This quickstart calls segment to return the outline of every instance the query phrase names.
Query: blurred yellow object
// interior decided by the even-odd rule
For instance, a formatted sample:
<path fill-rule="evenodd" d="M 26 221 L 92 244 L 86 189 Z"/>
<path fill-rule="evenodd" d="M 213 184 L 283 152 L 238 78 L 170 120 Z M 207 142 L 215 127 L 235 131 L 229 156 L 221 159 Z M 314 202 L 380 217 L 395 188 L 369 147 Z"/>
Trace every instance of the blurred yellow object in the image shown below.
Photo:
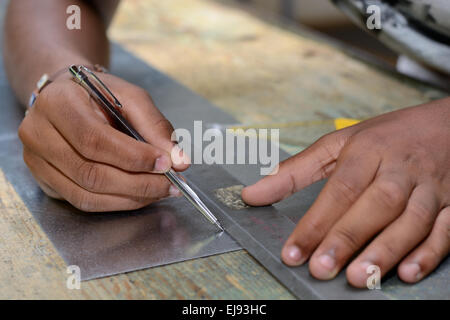
<path fill-rule="evenodd" d="M 348 118 L 336 118 L 335 120 L 334 118 L 334 122 L 336 130 L 342 129 L 356 124 L 360 122 L 360 120 Z"/>
<path fill-rule="evenodd" d="M 305 121 L 283 122 L 279 122 L 251 124 L 239 124 L 225 125 L 216 123 L 210 124 L 210 128 L 211 127 L 222 130 L 227 129 L 232 131 L 241 130 L 251 129 L 266 128 L 276 128 L 303 127 L 312 127 L 329 124 L 330 125 L 334 124 L 336 130 L 342 129 L 356 124 L 362 121 L 362 120 L 350 118 L 336 118 L 334 119 L 329 119 L 315 120 Z"/>

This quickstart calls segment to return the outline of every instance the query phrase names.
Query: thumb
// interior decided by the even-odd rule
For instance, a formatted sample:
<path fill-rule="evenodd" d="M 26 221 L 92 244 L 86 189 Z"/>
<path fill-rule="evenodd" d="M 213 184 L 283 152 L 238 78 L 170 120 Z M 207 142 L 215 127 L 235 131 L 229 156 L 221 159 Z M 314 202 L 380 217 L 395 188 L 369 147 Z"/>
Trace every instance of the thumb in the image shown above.
<path fill-rule="evenodd" d="M 127 100 L 127 103 L 132 107 L 126 116 L 136 129 L 144 138 L 150 144 L 167 152 L 172 159 L 172 167 L 178 171 L 182 171 L 188 168 L 191 160 L 178 148 L 175 140 L 172 140 L 172 134 L 174 130 L 173 126 L 155 106 L 150 96 L 144 90 L 141 94 L 137 94 Z"/>
<path fill-rule="evenodd" d="M 282 200 L 288 197 L 294 193 L 315 182 L 328 177 L 334 168 L 336 160 L 346 141 L 346 135 L 342 134 L 342 131 L 337 131 L 322 137 L 312 145 L 303 151 L 280 163 L 276 174 L 266 176 L 253 185 L 247 187 L 242 190 L 242 198 L 248 205 L 259 206 L 268 205 Z"/>

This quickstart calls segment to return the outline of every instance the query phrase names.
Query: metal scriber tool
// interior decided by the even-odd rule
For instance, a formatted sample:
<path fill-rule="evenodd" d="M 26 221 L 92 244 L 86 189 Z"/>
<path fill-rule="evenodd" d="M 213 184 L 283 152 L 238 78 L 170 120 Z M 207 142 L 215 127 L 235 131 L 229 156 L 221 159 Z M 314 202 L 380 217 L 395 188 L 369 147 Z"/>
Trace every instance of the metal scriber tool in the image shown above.
<path fill-rule="evenodd" d="M 102 81 L 88 68 L 84 66 L 78 66 L 72 65 L 69 70 L 76 82 L 86 89 L 89 93 L 110 117 L 117 129 L 123 132 L 139 141 L 146 142 L 144 138 L 140 135 L 122 115 L 120 111 L 119 111 L 122 105 L 114 95 Z M 206 206 L 200 198 L 184 180 L 180 178 L 174 170 L 170 169 L 168 172 L 164 173 L 171 183 L 176 186 L 193 206 L 208 219 L 211 223 L 216 225 L 219 229 L 223 231 L 223 229 L 218 220 Z"/>

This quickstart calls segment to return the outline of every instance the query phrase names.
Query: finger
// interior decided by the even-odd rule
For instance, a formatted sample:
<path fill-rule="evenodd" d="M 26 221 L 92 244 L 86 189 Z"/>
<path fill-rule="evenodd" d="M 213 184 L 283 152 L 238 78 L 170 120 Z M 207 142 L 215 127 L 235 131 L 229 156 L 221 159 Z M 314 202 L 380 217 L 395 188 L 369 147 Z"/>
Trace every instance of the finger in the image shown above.
<path fill-rule="evenodd" d="M 43 91 L 44 95 L 36 106 L 44 112 L 52 124 L 69 143 L 84 157 L 94 161 L 112 165 L 127 171 L 138 172 L 166 172 L 171 166 L 170 154 L 149 144 L 138 141 L 111 127 L 107 121 L 94 111 L 94 103 L 84 91 L 72 82 L 73 90 L 67 90 L 68 83 L 63 82 L 52 85 L 49 90 Z M 57 93 L 67 101 L 67 105 L 58 105 L 48 100 L 48 96 L 51 92 L 54 96 Z M 32 140 L 33 136 L 27 139 Z"/>
<path fill-rule="evenodd" d="M 179 195 L 178 189 L 174 188 L 170 188 L 171 185 L 166 177 L 158 174 L 136 173 L 127 172 L 117 168 L 100 163 L 94 162 L 83 157 L 75 151 L 53 127 L 46 119 L 37 118 L 32 124 L 40 127 L 40 140 L 31 140 L 27 147 L 36 154 L 40 155 L 74 182 L 84 189 L 96 193 L 118 195 L 152 199 L 156 200 L 168 196 L 170 190 L 171 195 L 175 196 Z M 52 144 L 44 144 L 40 142 L 43 141 L 52 141 Z"/>
<path fill-rule="evenodd" d="M 55 199 L 62 200 L 64 199 L 57 193 L 57 192 L 41 179 L 40 179 L 36 173 L 32 172 L 31 172 L 34 178 L 43 192 L 48 196 Z M 23 159 L 24 157 L 24 162 L 28 165 L 29 157 L 25 154 L 30 151 L 28 151 L 24 150 L 24 154 Z"/>
<path fill-rule="evenodd" d="M 334 225 L 318 248 L 311 257 L 309 265 L 310 271 L 315 278 L 323 280 L 327 280 L 335 277 L 352 255 L 353 255 L 371 238 L 402 213 L 405 207 L 413 186 L 413 184 L 408 177 L 393 173 L 379 175 L 375 180 L 359 198 L 344 216 Z"/>
<path fill-rule="evenodd" d="M 366 287 L 367 277 L 367 268 L 372 265 L 379 266 L 382 277 L 390 270 L 409 252 L 415 247 L 429 234 L 436 216 L 439 210 L 439 201 L 434 195 L 433 190 L 425 185 L 419 185 L 413 191 L 406 207 L 402 214 L 393 222 L 379 235 L 370 244 L 347 268 L 347 278 L 350 284 L 356 287 Z"/>
<path fill-rule="evenodd" d="M 37 179 L 35 178 L 39 186 L 46 195 L 54 199 L 63 200 L 63 198 L 55 191 L 49 186 L 42 181 L 43 180 Z"/>
<path fill-rule="evenodd" d="M 335 171 L 330 178 L 316 200 L 308 211 L 302 218 L 295 229 L 286 242 L 283 248 L 281 255 L 284 262 L 289 265 L 294 266 L 304 263 L 310 256 L 339 218 L 349 209 L 371 182 L 376 174 L 380 160 L 377 155 L 368 156 L 360 151 L 346 151 L 339 159 Z"/>
<path fill-rule="evenodd" d="M 435 222 L 431 232 L 427 239 L 417 248 L 412 252 L 403 260 L 398 268 L 398 276 L 404 281 L 410 283 L 414 283 L 419 281 L 432 272 L 450 253 L 450 207 L 445 207 L 439 214 Z"/>
<path fill-rule="evenodd" d="M 280 163 L 276 174 L 266 176 L 255 184 L 244 188 L 242 192 L 242 198 L 248 205 L 259 206 L 271 204 L 282 200 L 303 188 L 317 181 L 327 178 L 334 168 L 336 160 L 348 136 L 344 131 L 340 131 L 325 136 L 305 150 L 294 156 Z"/>
<path fill-rule="evenodd" d="M 124 82 L 124 88 L 129 87 L 130 89 L 121 92 L 120 100 L 124 102 L 122 112 L 124 116 L 144 138 L 149 143 L 171 154 L 173 148 L 176 144 L 176 139 L 172 140 L 172 134 L 174 130 L 171 124 L 155 106 L 151 97 L 146 90 L 130 85 Z M 173 167 L 178 170 L 184 170 L 189 166 L 190 160 L 180 151 L 183 161 L 173 161 Z M 115 81 L 123 81 L 116 78 Z M 105 75 L 105 77 L 110 77 L 110 75 Z"/>
<path fill-rule="evenodd" d="M 58 192 L 61 196 L 78 209 L 88 212 L 102 212 L 111 211 L 134 210 L 145 206 L 154 201 L 147 199 L 137 199 L 113 195 L 97 194 L 89 192 L 80 187 L 44 160 L 31 152 L 26 152 L 27 156 L 26 163 L 32 172 L 38 173 L 39 178 Z"/>

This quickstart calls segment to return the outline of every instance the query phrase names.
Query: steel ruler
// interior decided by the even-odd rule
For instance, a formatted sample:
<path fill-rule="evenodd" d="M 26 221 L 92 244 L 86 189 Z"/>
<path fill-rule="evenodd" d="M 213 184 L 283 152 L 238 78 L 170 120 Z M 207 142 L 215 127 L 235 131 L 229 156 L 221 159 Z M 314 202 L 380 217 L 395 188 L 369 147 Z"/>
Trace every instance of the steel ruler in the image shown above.
<path fill-rule="evenodd" d="M 303 299 L 386 299 L 385 295 L 379 290 L 363 290 L 354 288 L 347 284 L 345 277 L 342 273 L 333 281 L 320 281 L 313 278 L 309 274 L 307 266 L 295 267 L 289 267 L 282 263 L 280 256 L 281 249 L 285 241 L 295 227 L 295 223 L 283 213 L 277 210 L 274 206 L 252 207 L 236 210 L 231 209 L 223 203 L 216 199 L 214 193 L 215 189 L 242 184 L 221 167 L 213 165 L 211 166 L 193 166 L 186 174 L 196 191 L 218 218 L 228 234 L 232 237 L 290 291 L 296 296 Z M 298 215 L 303 214 L 298 211 Z"/>

